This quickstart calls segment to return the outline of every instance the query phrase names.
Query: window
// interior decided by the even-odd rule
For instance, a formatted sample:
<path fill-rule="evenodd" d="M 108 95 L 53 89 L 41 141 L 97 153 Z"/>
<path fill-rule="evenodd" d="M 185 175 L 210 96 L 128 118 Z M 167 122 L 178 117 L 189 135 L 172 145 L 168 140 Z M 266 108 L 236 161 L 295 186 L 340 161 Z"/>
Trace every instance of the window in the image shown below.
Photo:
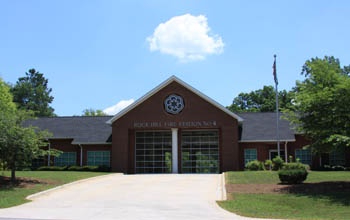
<path fill-rule="evenodd" d="M 309 149 L 296 149 L 295 152 L 295 158 L 300 160 L 301 163 L 311 165 L 312 159 L 311 150 Z"/>
<path fill-rule="evenodd" d="M 273 150 L 269 150 L 269 159 L 272 160 L 278 156 L 278 150 L 272 149 Z M 285 152 L 284 150 L 280 150 L 280 156 L 282 160 L 285 160 Z"/>
<path fill-rule="evenodd" d="M 57 166 L 63 166 L 76 165 L 76 152 L 63 152 L 60 156 L 56 157 L 55 157 L 54 161 L 54 165 Z"/>
<path fill-rule="evenodd" d="M 257 149 L 253 148 L 255 149 L 244 149 L 244 162 L 245 166 L 248 162 L 255 160 L 257 160 Z"/>
<path fill-rule="evenodd" d="M 341 165 L 345 165 L 346 161 L 345 160 L 345 155 L 343 151 L 334 151 L 329 154 L 329 164 L 332 166 Z"/>
<path fill-rule="evenodd" d="M 87 165 L 92 166 L 104 165 L 109 167 L 110 165 L 110 151 L 87 151 Z"/>

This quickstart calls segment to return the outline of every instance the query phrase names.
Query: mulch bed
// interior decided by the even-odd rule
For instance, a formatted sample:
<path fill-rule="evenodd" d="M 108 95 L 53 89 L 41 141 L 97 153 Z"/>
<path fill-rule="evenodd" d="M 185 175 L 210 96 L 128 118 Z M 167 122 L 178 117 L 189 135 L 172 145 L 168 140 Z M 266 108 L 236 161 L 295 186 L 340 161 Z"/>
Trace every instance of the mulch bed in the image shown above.
<path fill-rule="evenodd" d="M 306 194 L 323 194 L 333 192 L 331 193 L 338 192 L 350 192 L 350 182 L 346 181 L 335 181 L 333 182 L 306 183 L 293 185 L 273 184 L 227 184 L 226 189 L 228 193 L 250 193 L 254 194 L 275 193 L 283 193 Z"/>
<path fill-rule="evenodd" d="M 25 178 L 19 177 L 21 178 L 16 178 L 16 182 L 14 183 L 11 182 L 11 178 L 10 177 L 0 176 L 0 189 L 3 188 L 9 188 L 13 187 L 24 188 L 29 188 L 33 187 L 38 184 L 47 184 L 47 182 L 40 180 L 29 178 Z"/>

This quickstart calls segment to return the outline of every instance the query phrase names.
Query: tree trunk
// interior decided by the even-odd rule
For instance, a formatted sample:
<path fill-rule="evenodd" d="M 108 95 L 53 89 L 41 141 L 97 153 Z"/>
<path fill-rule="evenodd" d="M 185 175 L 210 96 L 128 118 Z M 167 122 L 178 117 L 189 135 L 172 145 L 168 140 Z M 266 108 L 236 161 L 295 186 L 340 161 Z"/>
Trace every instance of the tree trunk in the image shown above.
<path fill-rule="evenodd" d="M 11 182 L 14 183 L 16 182 L 16 177 L 15 172 L 16 170 L 14 166 L 12 169 L 11 167 Z"/>

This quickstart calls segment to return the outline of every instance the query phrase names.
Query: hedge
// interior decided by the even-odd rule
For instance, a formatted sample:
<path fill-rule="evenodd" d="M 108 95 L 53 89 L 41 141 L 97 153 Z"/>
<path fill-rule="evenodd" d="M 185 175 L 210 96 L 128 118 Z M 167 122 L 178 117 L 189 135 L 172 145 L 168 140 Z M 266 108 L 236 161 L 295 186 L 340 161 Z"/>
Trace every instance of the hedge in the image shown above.
<path fill-rule="evenodd" d="M 306 180 L 308 173 L 306 169 L 291 169 L 289 170 L 280 170 L 278 174 L 279 176 L 280 181 L 285 184 L 297 184 L 301 183 Z"/>
<path fill-rule="evenodd" d="M 82 171 L 99 172 L 110 172 L 110 167 L 103 165 L 99 165 L 101 166 L 43 166 L 36 169 L 39 171 Z"/>

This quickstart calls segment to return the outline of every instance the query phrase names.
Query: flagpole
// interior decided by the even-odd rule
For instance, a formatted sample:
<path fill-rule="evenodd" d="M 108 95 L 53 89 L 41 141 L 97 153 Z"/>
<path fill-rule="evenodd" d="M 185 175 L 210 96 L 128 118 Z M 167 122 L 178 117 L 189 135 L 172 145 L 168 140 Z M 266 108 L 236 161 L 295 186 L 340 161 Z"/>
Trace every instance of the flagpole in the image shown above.
<path fill-rule="evenodd" d="M 278 155 L 280 158 L 280 143 L 279 126 L 279 108 L 278 85 L 277 75 L 276 64 L 276 55 L 274 55 L 273 73 L 274 77 L 275 84 L 276 100 L 276 131 L 277 149 Z"/>

